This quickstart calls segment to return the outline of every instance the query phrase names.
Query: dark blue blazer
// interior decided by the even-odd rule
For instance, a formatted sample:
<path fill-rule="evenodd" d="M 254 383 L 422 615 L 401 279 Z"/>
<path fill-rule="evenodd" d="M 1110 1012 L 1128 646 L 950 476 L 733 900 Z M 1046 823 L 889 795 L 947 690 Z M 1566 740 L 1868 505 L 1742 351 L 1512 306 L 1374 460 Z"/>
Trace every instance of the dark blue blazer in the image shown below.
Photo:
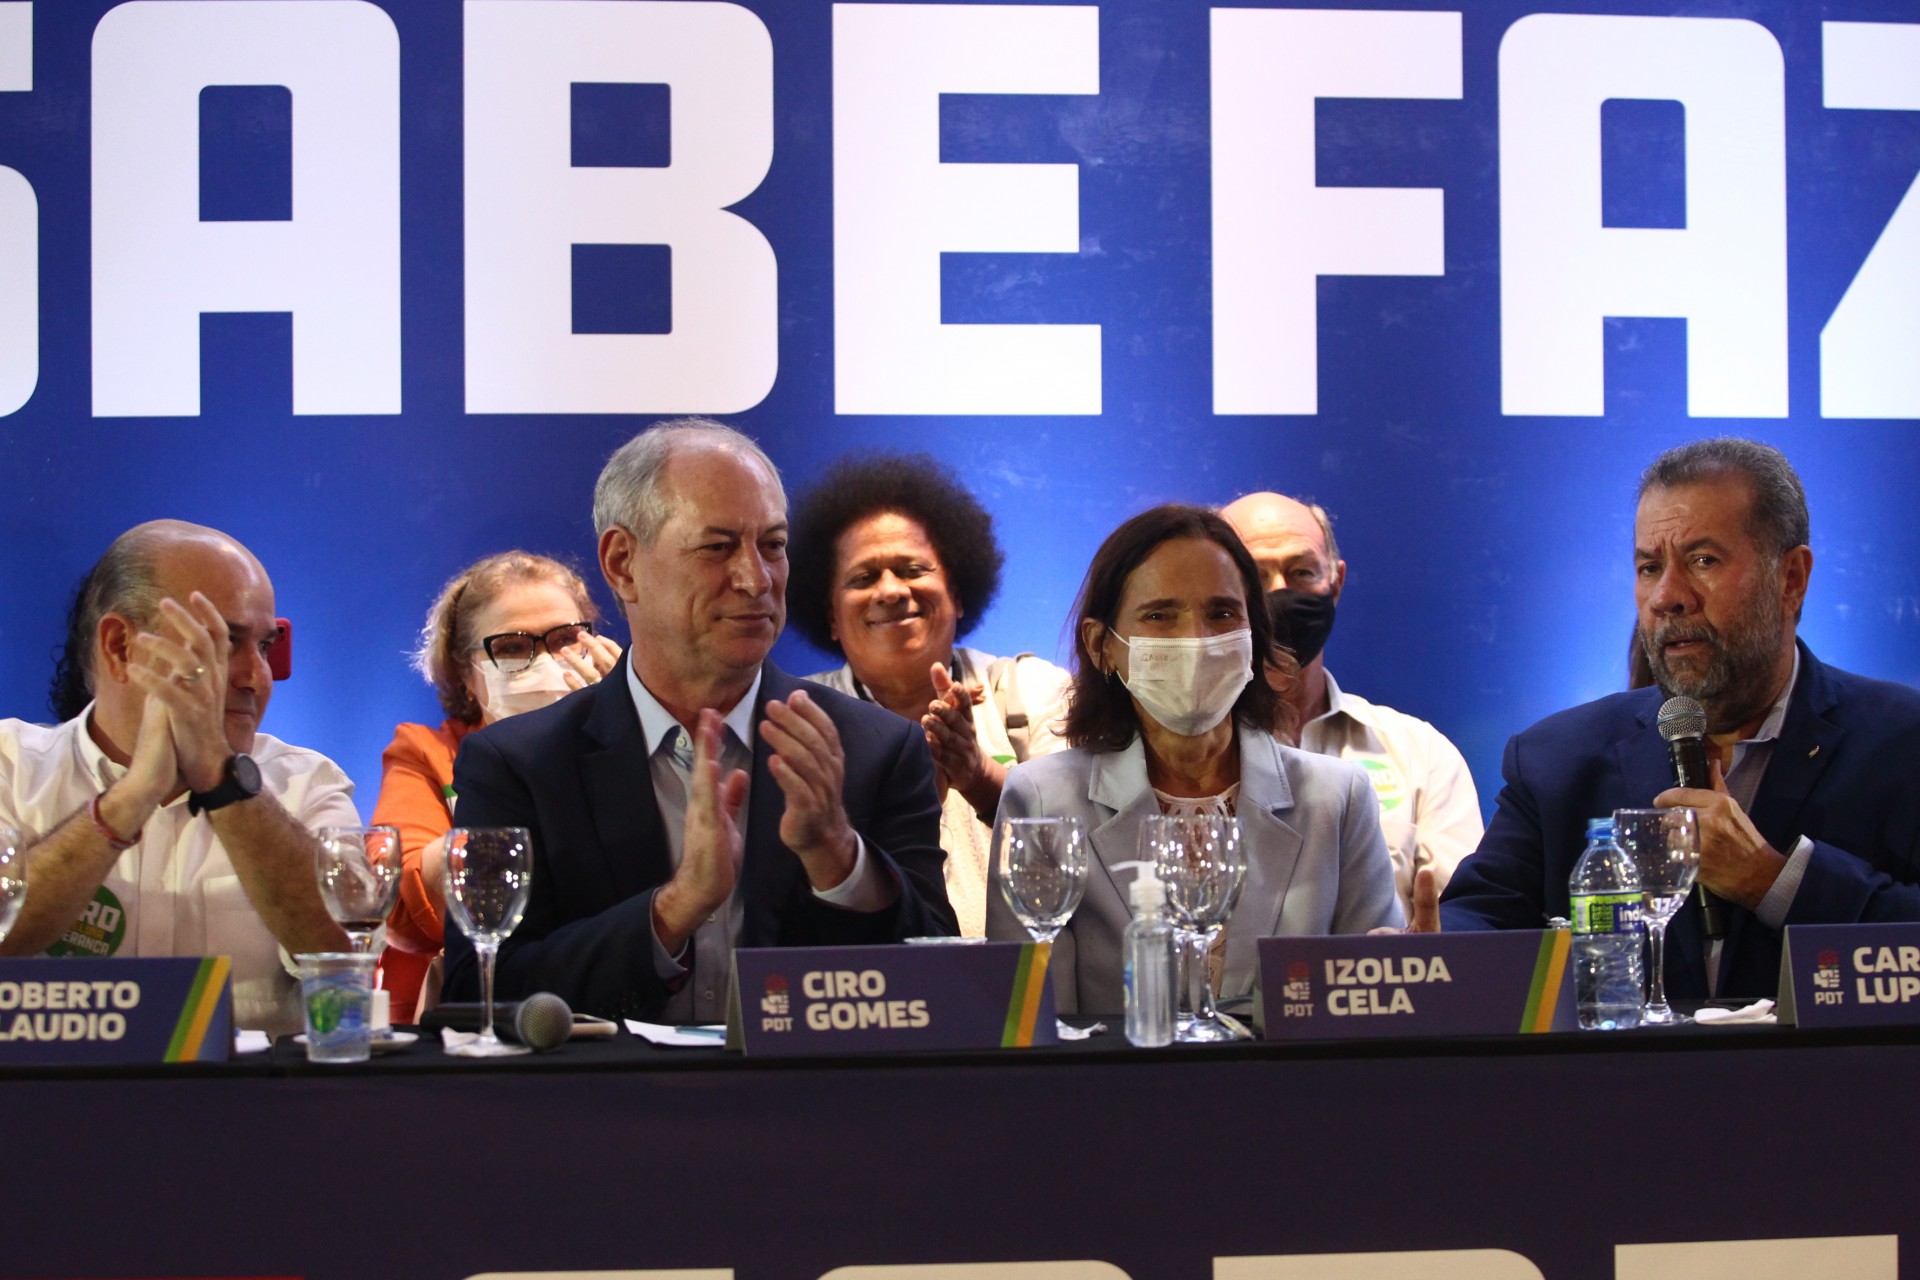
<path fill-rule="evenodd" d="M 647 749 L 623 660 L 605 679 L 546 708 L 497 722 L 465 738 L 455 764 L 456 822 L 463 827 L 524 826 L 534 835 L 534 874 L 527 914 L 499 952 L 497 997 L 506 1001 L 544 990 L 560 995 L 576 1010 L 611 1017 L 658 1016 L 669 994 L 655 970 L 651 916 L 652 893 L 673 874 L 666 832 L 652 786 Z M 909 936 L 958 932 L 945 892 L 935 773 L 921 728 L 892 713 L 765 666 L 754 713 L 753 764 L 743 867 L 742 947 L 891 943 Z M 756 732 L 766 703 L 804 688 L 836 724 L 845 757 L 844 803 L 869 853 L 897 875 L 902 890 L 892 908 L 861 914 L 821 902 L 812 892 L 800 862 L 778 837 L 786 798 L 768 769 L 769 749 Z M 446 992 L 449 1000 L 479 999 L 479 969 L 471 944 L 450 920 L 446 932 Z"/>
<path fill-rule="evenodd" d="M 1749 816 L 1772 847 L 1786 855 L 1804 834 L 1815 843 L 1806 874 L 1786 918 L 1787 925 L 1920 920 L 1920 786 L 1912 775 L 1920 764 L 1920 693 L 1907 686 L 1864 678 L 1819 663 L 1802 643 L 1798 679 Z M 1459 865 L 1443 897 L 1441 912 L 1445 929 L 1540 928 L 1549 916 L 1569 914 L 1568 879 L 1584 847 L 1586 821 L 1624 807 L 1644 807 L 1673 783 L 1667 750 L 1654 722 L 1664 696 L 1655 688 L 1610 696 L 1547 718 L 1509 740 L 1497 810 L 1477 850 Z M 1777 989 L 1782 938 L 1750 913 L 1729 903 L 1720 995 L 1770 997 Z M 1693 896 L 1670 925 L 1666 977 L 1668 994 L 1674 999 L 1706 999 L 1705 944 Z"/>

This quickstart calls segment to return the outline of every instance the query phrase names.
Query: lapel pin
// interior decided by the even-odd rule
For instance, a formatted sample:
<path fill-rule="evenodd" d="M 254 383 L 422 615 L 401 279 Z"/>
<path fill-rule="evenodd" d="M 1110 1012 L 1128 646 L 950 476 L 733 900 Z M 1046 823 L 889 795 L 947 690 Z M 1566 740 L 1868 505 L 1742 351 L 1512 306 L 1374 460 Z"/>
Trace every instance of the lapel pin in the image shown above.
<path fill-rule="evenodd" d="M 1816 744 L 1809 752 L 1809 760 L 1819 754 L 1820 746 Z"/>

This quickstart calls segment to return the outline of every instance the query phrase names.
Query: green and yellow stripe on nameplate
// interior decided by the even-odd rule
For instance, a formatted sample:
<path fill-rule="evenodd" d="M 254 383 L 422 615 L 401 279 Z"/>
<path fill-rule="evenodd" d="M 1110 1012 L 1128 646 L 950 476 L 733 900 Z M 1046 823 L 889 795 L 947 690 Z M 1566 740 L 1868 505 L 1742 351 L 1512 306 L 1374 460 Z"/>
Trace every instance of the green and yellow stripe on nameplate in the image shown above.
<path fill-rule="evenodd" d="M 215 956 L 201 959 L 163 1059 L 168 1062 L 197 1061 L 203 1056 L 202 1050 L 230 976 L 231 964 L 229 957 Z"/>
<path fill-rule="evenodd" d="M 1046 980 L 1051 943 L 1037 942 L 1021 944 L 1021 952 L 1015 972 L 1005 1026 L 1001 1042 L 1002 1047 L 1032 1047 Z"/>
<path fill-rule="evenodd" d="M 1520 1026 L 1522 1034 L 1552 1031 L 1570 955 L 1571 931 L 1564 929 L 1548 929 L 1541 932 L 1535 968 Z"/>

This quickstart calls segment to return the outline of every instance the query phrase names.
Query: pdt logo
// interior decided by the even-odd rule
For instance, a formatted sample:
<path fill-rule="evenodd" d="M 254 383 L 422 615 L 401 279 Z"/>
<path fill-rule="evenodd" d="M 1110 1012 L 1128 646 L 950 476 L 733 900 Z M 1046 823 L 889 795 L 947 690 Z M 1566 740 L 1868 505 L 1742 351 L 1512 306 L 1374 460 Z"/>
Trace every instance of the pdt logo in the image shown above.
<path fill-rule="evenodd" d="M 1830 948 L 1819 951 L 1816 956 L 1816 963 L 1812 978 L 1816 1005 L 1841 1005 L 1844 1001 L 1839 952 Z"/>
<path fill-rule="evenodd" d="M 789 987 L 787 979 L 782 974 L 770 974 L 766 979 L 760 1004 L 763 1031 L 787 1031 L 792 1029 L 792 1024 Z"/>

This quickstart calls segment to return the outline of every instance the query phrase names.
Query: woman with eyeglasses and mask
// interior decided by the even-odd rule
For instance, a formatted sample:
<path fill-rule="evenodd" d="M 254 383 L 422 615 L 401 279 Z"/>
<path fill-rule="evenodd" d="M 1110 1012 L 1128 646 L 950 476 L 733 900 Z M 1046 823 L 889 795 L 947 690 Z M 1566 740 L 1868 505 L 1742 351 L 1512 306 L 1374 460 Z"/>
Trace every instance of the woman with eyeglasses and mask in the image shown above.
<path fill-rule="evenodd" d="M 1139 856 L 1138 830 L 1149 814 L 1223 813 L 1239 818 L 1248 868 L 1241 898 L 1224 934 L 1219 991 L 1223 999 L 1249 994 L 1257 972 L 1255 939 L 1263 936 L 1356 933 L 1403 923 L 1373 790 L 1362 769 L 1350 763 L 1297 750 L 1283 742 L 1285 702 L 1263 671 L 1284 682 L 1297 668 L 1285 650 L 1275 646 L 1256 564 L 1225 520 L 1203 508 L 1169 504 L 1132 517 L 1107 538 L 1092 560 L 1077 603 L 1074 669 L 1064 734 L 1072 749 L 1024 763 L 1009 771 L 998 817 L 1078 816 L 1090 838 L 1093 862 L 1081 906 L 1054 942 L 1050 970 L 1060 1012 L 1118 1014 L 1123 1008 L 1122 946 L 1132 872 L 1112 869 Z M 997 866 L 988 900 L 988 937 L 1023 942 L 1029 937 L 1002 897 Z"/>
<path fill-rule="evenodd" d="M 569 692 L 600 681 L 619 661 L 620 648 L 593 630 L 599 614 L 583 581 L 572 569 L 555 560 L 522 551 L 511 551 L 484 558 L 451 578 L 429 610 L 413 664 L 434 687 L 447 717 L 437 729 L 421 724 L 401 723 L 383 757 L 382 787 L 371 821 L 399 829 L 405 859 L 400 899 L 388 923 L 389 946 L 382 964 L 395 1022 L 413 1022 L 423 979 L 444 938 L 444 835 L 454 822 L 453 761 L 467 733 L 494 721 L 549 705 Z"/>

